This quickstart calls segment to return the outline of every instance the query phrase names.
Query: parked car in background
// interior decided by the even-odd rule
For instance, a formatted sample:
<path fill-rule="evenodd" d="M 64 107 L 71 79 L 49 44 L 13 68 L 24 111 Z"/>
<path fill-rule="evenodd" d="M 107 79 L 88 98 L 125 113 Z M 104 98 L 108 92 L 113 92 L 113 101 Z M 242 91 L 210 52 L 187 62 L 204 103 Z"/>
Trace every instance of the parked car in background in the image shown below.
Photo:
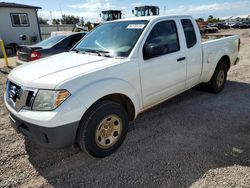
<path fill-rule="evenodd" d="M 246 22 L 243 22 L 239 24 L 239 29 L 243 29 L 248 28 L 250 27 L 250 24 Z"/>
<path fill-rule="evenodd" d="M 87 32 L 78 32 L 80 33 L 75 33 L 71 34 L 67 33 L 62 33 L 59 35 L 55 35 L 48 38 L 34 45 L 21 45 L 17 46 L 17 57 L 18 55 L 17 65 L 21 65 L 25 63 L 39 59 L 53 55 L 63 52 L 67 52 L 68 51 L 79 41 L 85 36 Z"/>
<path fill-rule="evenodd" d="M 230 26 L 225 23 L 218 23 L 218 27 L 221 29 L 230 29 Z"/>
<path fill-rule="evenodd" d="M 210 25 L 211 27 L 215 27 L 219 29 L 229 29 L 230 27 L 231 26 L 224 24 L 226 23 L 219 23 Z"/>
<path fill-rule="evenodd" d="M 216 27 L 206 26 L 202 28 L 201 29 L 201 33 L 214 33 L 218 32 L 218 28 Z"/>
<path fill-rule="evenodd" d="M 250 27 L 250 24 L 246 22 L 238 22 L 240 23 L 236 23 L 231 26 L 233 28 L 237 28 L 241 29 L 248 28 Z"/>
<path fill-rule="evenodd" d="M 229 23 L 228 26 L 229 24 L 230 28 L 237 28 L 238 26 L 238 24 L 234 23 Z"/>

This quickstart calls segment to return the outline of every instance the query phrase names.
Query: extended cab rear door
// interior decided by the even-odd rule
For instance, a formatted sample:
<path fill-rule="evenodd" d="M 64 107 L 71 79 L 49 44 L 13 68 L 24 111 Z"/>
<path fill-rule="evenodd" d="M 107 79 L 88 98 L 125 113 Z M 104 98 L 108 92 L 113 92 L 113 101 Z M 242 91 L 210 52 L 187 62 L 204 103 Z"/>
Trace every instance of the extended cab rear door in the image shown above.
<path fill-rule="evenodd" d="M 181 32 L 176 28 L 180 28 L 181 26 L 180 22 L 174 19 L 166 20 L 158 21 L 152 25 L 148 32 L 139 49 L 139 60 L 142 92 L 144 108 L 153 105 L 162 101 L 184 90 L 185 86 L 186 76 L 186 59 L 183 55 L 183 36 L 181 39 L 180 37 Z"/>
<path fill-rule="evenodd" d="M 202 52 L 201 37 L 200 32 L 197 26 L 197 25 L 192 18 L 188 17 L 184 18 L 181 18 L 180 20 L 182 27 L 181 27 L 183 30 L 182 35 L 184 34 L 183 38 L 185 39 L 184 42 L 185 44 L 183 48 L 183 55 L 186 57 L 187 61 L 187 74 L 186 85 L 186 89 L 190 88 L 198 84 L 199 83 L 202 70 Z"/>

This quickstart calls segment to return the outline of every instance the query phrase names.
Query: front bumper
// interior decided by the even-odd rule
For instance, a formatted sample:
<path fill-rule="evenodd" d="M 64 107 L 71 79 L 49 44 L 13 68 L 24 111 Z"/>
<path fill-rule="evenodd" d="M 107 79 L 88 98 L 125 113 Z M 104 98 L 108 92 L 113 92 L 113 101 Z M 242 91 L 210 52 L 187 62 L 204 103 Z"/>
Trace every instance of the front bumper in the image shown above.
<path fill-rule="evenodd" d="M 84 106 L 79 105 L 79 101 L 73 96 L 60 105 L 60 107 L 53 111 L 36 111 L 20 109 L 22 110 L 17 111 L 9 105 L 6 99 L 6 94 L 4 100 L 6 107 L 10 114 L 10 118 L 12 126 L 17 132 L 21 133 L 28 138 L 32 139 L 37 143 L 43 146 L 51 148 L 63 148 L 71 145 L 75 143 L 76 135 L 79 123 L 83 114 L 85 113 L 86 109 Z"/>
<path fill-rule="evenodd" d="M 12 127 L 18 132 L 22 134 L 26 137 L 33 140 L 40 145 L 50 148 L 63 148 L 74 144 L 75 142 L 76 135 L 79 122 L 75 122 L 55 127 L 44 127 L 32 124 L 21 119 L 10 113 L 9 116 L 11 123 Z"/>

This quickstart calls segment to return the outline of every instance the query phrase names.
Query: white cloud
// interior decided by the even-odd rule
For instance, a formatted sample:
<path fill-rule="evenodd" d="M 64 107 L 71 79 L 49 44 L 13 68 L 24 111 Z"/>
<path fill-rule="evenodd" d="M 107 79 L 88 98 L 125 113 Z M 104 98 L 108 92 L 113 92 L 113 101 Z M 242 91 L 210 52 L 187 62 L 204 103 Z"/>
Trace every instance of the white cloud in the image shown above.
<path fill-rule="evenodd" d="M 184 6 L 180 6 L 176 8 L 172 9 L 168 9 L 167 8 L 166 13 L 171 15 L 174 14 L 179 14 L 196 15 L 200 15 L 204 14 L 206 15 L 214 13 L 222 14 L 226 15 L 225 14 L 231 15 L 232 13 L 232 11 L 243 11 L 241 10 L 248 8 L 246 7 L 250 7 L 250 2 L 248 1 L 240 1 L 236 2 L 232 2 L 232 3 L 227 2 L 221 3 L 205 4 L 194 6 L 195 5 Z"/>
<path fill-rule="evenodd" d="M 181 14 L 192 15 L 196 17 L 201 16 L 213 15 L 218 17 L 222 17 L 231 16 L 242 14 L 250 14 L 250 10 L 249 9 L 250 5 L 250 1 L 237 1 L 239 2 L 234 2 L 214 3 L 210 4 L 190 5 L 186 6 L 182 5 L 172 9 L 166 9 L 166 14 L 168 15 Z M 115 9 L 122 10 L 123 14 L 126 18 L 133 16 L 131 12 L 134 7 L 137 6 L 143 5 L 143 3 L 139 1 L 124 7 L 119 7 L 115 6 L 115 0 L 87 0 L 83 3 L 79 4 L 74 4 L 68 5 L 68 10 L 61 13 L 60 11 L 52 11 L 52 18 L 61 18 L 62 14 L 72 15 L 82 17 L 87 21 L 99 21 L 100 19 L 99 15 L 102 10 Z M 38 15 L 47 19 L 50 19 L 50 11 L 38 11 Z M 163 14 L 163 7 L 160 7 L 160 13 Z"/>
<path fill-rule="evenodd" d="M 95 21 L 99 21 L 100 19 L 100 15 L 101 11 L 111 9 L 116 9 L 124 11 L 128 8 L 126 7 L 118 7 L 114 6 L 113 0 L 88 0 L 83 3 L 77 4 L 71 4 L 67 6 L 72 10 L 68 11 L 62 13 L 64 14 L 68 14 L 80 17 L 82 17 L 86 20 Z M 59 11 L 53 11 L 53 18 L 60 18 L 61 16 L 61 12 Z M 46 12 L 39 12 L 44 16 L 49 17 L 49 13 L 48 11 Z"/>
<path fill-rule="evenodd" d="M 79 9 L 85 9 L 91 12 L 100 10 L 104 9 L 108 9 L 113 8 L 113 5 L 111 5 L 111 0 L 88 0 L 84 3 L 76 4 L 69 5 L 70 8 Z"/>
<path fill-rule="evenodd" d="M 136 3 L 132 3 L 132 7 L 134 8 L 135 7 L 145 5 L 141 2 L 134 2 Z"/>
<path fill-rule="evenodd" d="M 90 12 L 86 12 L 78 11 L 80 12 L 62 11 L 63 12 L 59 11 L 51 11 L 51 14 L 50 11 L 39 11 L 38 14 L 39 17 L 42 17 L 46 19 L 51 20 L 51 16 L 53 20 L 54 19 L 57 19 L 62 17 L 62 14 L 71 15 L 78 16 L 76 17 L 82 18 L 82 16 L 85 21 L 98 22 L 100 21 L 100 18 L 97 16 L 99 15 L 98 13 Z"/>
<path fill-rule="evenodd" d="M 71 15 L 77 16 L 81 18 L 82 17 L 87 21 L 97 22 L 101 20 L 100 19 L 99 15 L 101 12 L 101 10 L 110 9 L 114 8 L 114 7 L 111 2 L 113 0 L 88 0 L 84 3 L 76 4 L 72 4 L 68 5 L 68 10 L 66 11 L 51 11 L 52 15 L 51 16 L 50 11 L 39 11 L 38 14 L 40 16 L 50 20 L 52 16 L 52 19 L 57 18 L 61 18 L 62 14 Z"/>

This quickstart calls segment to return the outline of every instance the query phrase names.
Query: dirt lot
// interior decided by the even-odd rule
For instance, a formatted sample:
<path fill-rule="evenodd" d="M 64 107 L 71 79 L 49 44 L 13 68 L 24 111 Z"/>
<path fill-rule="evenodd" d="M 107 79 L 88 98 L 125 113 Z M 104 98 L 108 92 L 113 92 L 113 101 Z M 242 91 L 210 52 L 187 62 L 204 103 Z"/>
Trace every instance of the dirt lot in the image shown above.
<path fill-rule="evenodd" d="M 0 77 L 0 164 L 0 187 L 120 187 L 241 187 L 250 187 L 250 40 L 247 30 L 230 30 L 225 33 L 236 33 L 241 36 L 242 46 L 240 54 L 240 64 L 231 69 L 225 90 L 220 95 L 213 95 L 196 88 L 182 94 L 139 116 L 137 120 L 130 124 L 130 130 L 122 147 L 114 154 L 104 159 L 94 159 L 79 151 L 77 146 L 62 150 L 51 150 L 43 148 L 31 142 L 15 132 L 10 126 L 8 115 L 3 103 L 3 94 L 8 70 L 1 68 Z"/>

